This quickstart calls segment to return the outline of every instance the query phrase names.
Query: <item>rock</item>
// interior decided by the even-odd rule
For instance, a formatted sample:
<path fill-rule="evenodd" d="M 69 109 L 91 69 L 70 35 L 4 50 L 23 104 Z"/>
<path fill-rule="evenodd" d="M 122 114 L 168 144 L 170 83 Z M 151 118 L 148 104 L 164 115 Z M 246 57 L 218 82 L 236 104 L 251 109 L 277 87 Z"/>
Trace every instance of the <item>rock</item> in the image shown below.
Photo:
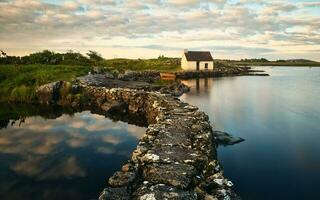
<path fill-rule="evenodd" d="M 160 80 L 160 73 L 156 71 L 136 71 L 126 70 L 123 74 L 119 74 L 118 77 L 119 80 L 128 81 L 141 81 L 151 83 L 156 82 L 154 81 Z"/>
<path fill-rule="evenodd" d="M 105 75 L 105 78 L 110 79 L 114 79 L 115 78 L 113 74 L 111 73 L 106 72 L 104 75 Z"/>
<path fill-rule="evenodd" d="M 139 188 L 138 188 L 134 195 L 135 196 L 137 200 L 164 200 L 162 199 L 171 200 L 196 200 L 197 198 L 197 194 L 193 191 L 188 191 L 180 190 L 174 187 L 162 184 L 156 184 L 158 185 L 151 186 L 145 187 L 147 186 L 143 186 Z"/>
<path fill-rule="evenodd" d="M 105 188 L 100 195 L 99 200 L 131 200 L 129 192 L 127 191 L 127 187 L 120 187 L 116 188 Z"/>
<path fill-rule="evenodd" d="M 207 196 L 206 194 L 204 200 L 219 200 L 217 198 L 211 195 L 207 194 Z"/>
<path fill-rule="evenodd" d="M 166 94 L 170 94 L 174 96 L 180 96 L 185 93 L 190 91 L 190 87 L 189 87 L 186 85 L 182 83 L 178 82 L 173 82 L 173 83 L 167 86 L 165 86 L 159 89 L 160 92 Z"/>
<path fill-rule="evenodd" d="M 214 133 L 216 140 L 219 143 L 217 144 L 226 145 L 232 145 L 245 141 L 243 138 L 239 137 L 235 137 L 225 132 L 218 131 L 214 131 Z"/>
<path fill-rule="evenodd" d="M 55 82 L 43 85 L 39 87 L 36 91 L 36 93 L 40 103 L 45 104 L 53 104 L 58 103 L 59 100 L 64 100 L 69 93 L 71 93 L 72 89 L 72 86 L 70 82 L 64 81 L 59 81 Z"/>
<path fill-rule="evenodd" d="M 212 139 L 214 135 L 207 115 L 196 107 L 183 102 L 169 94 L 164 94 L 145 87 L 149 84 L 144 81 L 144 86 L 139 87 L 137 82 L 128 85 L 128 81 L 106 78 L 102 73 L 78 78 L 78 85 L 89 100 L 85 105 L 94 105 L 107 115 L 121 113 L 122 116 L 142 116 L 145 121 L 149 125 L 145 135 L 141 138 L 137 147 L 128 163 L 124 165 L 122 169 L 109 178 L 107 188 L 103 190 L 100 199 L 193 199 L 215 198 L 220 199 L 226 198 L 238 199 L 232 189 L 232 183 L 225 179 L 216 157 L 216 141 Z M 43 95 L 41 102 L 46 103 L 51 102 L 56 103 L 65 93 L 61 93 L 61 88 L 72 88 L 72 84 L 59 82 L 43 86 L 39 91 L 39 96 Z M 132 77 L 134 73 L 128 72 L 125 76 Z M 58 90 L 59 98 L 54 97 Z M 178 91 L 181 86 L 177 85 Z M 81 104 L 73 104 L 76 106 Z"/>
<path fill-rule="evenodd" d="M 143 172 L 143 176 L 144 180 L 146 180 L 152 183 L 158 184 L 160 183 L 172 186 L 183 189 L 187 188 L 191 182 L 192 178 L 195 174 L 196 172 L 194 167 L 190 165 L 184 164 L 151 164 L 144 167 Z"/>
<path fill-rule="evenodd" d="M 106 111 L 111 114 L 114 113 L 118 113 L 116 114 L 122 113 L 126 113 L 128 109 L 128 107 L 126 103 L 117 101 L 115 102 L 113 102 L 110 106 L 110 108 Z"/>
<path fill-rule="evenodd" d="M 115 187 L 119 187 L 132 185 L 133 181 L 134 182 L 136 177 L 136 173 L 134 172 L 128 172 L 118 171 L 111 177 L 110 177 L 108 182 L 110 186 Z"/>

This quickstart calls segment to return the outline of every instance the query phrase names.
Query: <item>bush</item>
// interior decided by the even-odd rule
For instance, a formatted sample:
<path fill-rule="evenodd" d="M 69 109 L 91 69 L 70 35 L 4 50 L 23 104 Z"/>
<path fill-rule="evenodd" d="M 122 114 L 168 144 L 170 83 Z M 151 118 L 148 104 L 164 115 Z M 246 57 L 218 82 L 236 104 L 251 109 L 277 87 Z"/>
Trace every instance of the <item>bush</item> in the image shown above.
<path fill-rule="evenodd" d="M 11 91 L 10 99 L 15 101 L 18 102 L 30 102 L 34 99 L 36 95 L 35 94 L 35 89 L 31 87 L 28 87 L 24 85 L 20 85 L 22 86 L 16 87 Z"/>

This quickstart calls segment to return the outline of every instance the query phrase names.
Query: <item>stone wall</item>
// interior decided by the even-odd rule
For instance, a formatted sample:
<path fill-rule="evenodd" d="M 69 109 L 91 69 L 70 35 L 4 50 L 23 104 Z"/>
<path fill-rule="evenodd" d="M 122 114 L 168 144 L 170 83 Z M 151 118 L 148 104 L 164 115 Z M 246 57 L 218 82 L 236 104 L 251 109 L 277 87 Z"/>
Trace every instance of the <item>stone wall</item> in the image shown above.
<path fill-rule="evenodd" d="M 149 125 L 145 135 L 141 138 L 137 147 L 128 163 L 125 165 L 109 179 L 107 187 L 103 191 L 99 200 L 137 199 L 141 200 L 150 199 L 240 199 L 231 189 L 232 183 L 223 177 L 222 171 L 216 158 L 216 146 L 212 131 L 208 117 L 205 113 L 198 111 L 198 108 L 185 103 L 174 97 L 156 92 L 146 92 L 139 90 L 116 88 L 111 89 L 92 87 L 87 87 L 86 90 L 102 105 L 106 102 L 121 102 L 126 104 L 129 113 L 137 113 L 145 115 Z"/>
<path fill-rule="evenodd" d="M 86 97 L 87 101 L 81 103 L 97 107 L 107 113 L 111 111 L 122 114 L 136 114 L 145 117 L 148 123 L 148 127 L 144 136 L 140 139 L 137 147 L 132 154 L 131 159 L 117 172 L 110 178 L 99 198 L 101 200 L 108 200 L 135 199 L 139 200 L 168 199 L 204 199 L 208 200 L 221 199 L 240 199 L 232 190 L 232 183 L 224 177 L 216 155 L 216 142 L 208 117 L 204 112 L 198 111 L 198 108 L 190 105 L 181 101 L 177 98 L 170 95 L 157 92 L 147 92 L 143 90 L 136 89 L 116 88 L 108 88 L 96 86 L 81 85 L 81 91 Z M 50 91 L 61 91 L 61 88 L 55 87 L 66 87 L 67 83 L 57 83 L 53 85 L 41 86 L 38 91 L 38 98 L 41 103 L 54 103 L 53 98 L 57 98 Z M 68 86 L 69 89 L 75 86 Z"/>
<path fill-rule="evenodd" d="M 179 79 L 191 79 L 196 78 L 213 77 L 232 76 L 244 76 L 242 75 L 249 76 L 267 76 L 269 75 L 263 72 L 265 71 L 259 70 L 253 70 L 249 67 L 228 67 L 218 66 L 211 70 L 207 70 L 195 71 L 197 70 L 189 71 L 183 71 L 175 72 L 176 77 Z"/>

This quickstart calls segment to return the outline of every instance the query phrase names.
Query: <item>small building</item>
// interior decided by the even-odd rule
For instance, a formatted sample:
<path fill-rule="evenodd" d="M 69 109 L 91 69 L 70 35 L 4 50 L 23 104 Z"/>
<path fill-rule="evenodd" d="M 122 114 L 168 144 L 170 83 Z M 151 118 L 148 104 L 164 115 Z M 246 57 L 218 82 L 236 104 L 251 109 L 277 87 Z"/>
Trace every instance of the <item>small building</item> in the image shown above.
<path fill-rule="evenodd" d="M 181 60 L 181 68 L 184 70 L 213 70 L 214 64 L 212 56 L 210 52 L 208 51 L 192 51 L 184 50 L 184 53 Z"/>

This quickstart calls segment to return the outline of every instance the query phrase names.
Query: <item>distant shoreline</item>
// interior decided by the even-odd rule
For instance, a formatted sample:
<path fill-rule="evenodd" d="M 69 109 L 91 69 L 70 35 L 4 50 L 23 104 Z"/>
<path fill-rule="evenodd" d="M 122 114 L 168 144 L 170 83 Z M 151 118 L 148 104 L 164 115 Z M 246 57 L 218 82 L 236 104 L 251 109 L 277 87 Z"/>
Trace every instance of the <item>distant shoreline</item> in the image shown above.
<path fill-rule="evenodd" d="M 254 67 L 294 67 L 307 68 L 320 67 L 320 65 L 313 66 L 309 66 L 295 65 L 247 65 L 245 66 Z"/>
<path fill-rule="evenodd" d="M 241 66 L 254 66 L 256 67 L 267 66 L 286 67 L 320 67 L 320 62 L 249 62 L 233 61 L 229 61 L 230 63 Z"/>

